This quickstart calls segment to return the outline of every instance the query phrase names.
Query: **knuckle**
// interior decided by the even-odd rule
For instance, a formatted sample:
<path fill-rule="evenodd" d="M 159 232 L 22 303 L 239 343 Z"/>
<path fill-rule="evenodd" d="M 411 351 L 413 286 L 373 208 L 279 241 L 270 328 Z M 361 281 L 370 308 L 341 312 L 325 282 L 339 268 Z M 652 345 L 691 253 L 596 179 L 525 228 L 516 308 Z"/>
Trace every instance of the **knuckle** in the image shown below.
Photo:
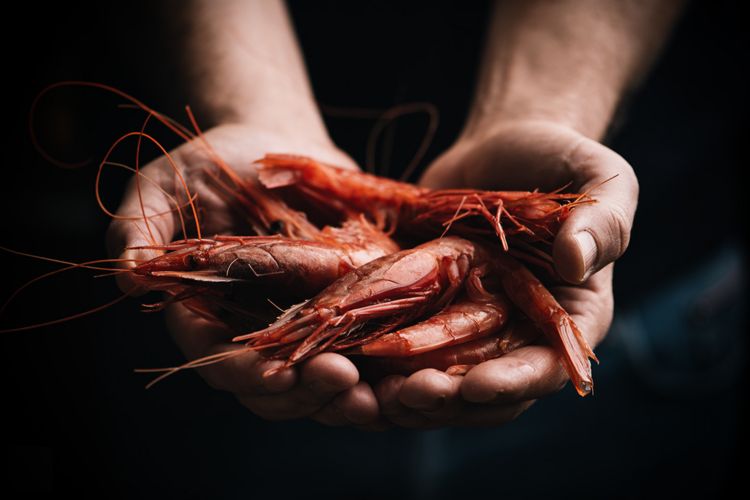
<path fill-rule="evenodd" d="M 629 215 L 623 207 L 618 204 L 611 207 L 609 214 L 608 226 L 608 241 L 615 242 L 609 249 L 612 255 L 609 255 L 611 261 L 616 259 L 623 255 L 629 244 L 630 239 L 631 219 Z"/>

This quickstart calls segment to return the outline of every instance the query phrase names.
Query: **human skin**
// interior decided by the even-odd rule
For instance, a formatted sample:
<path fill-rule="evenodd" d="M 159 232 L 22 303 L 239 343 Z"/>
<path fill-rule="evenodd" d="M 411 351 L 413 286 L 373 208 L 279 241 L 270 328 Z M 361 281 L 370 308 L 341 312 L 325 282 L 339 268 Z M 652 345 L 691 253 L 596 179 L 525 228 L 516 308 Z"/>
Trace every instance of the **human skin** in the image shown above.
<path fill-rule="evenodd" d="M 494 10 L 474 104 L 460 138 L 428 168 L 421 181 L 424 186 L 518 189 L 554 189 L 573 181 L 572 189 L 584 191 L 590 187 L 599 204 L 577 208 L 566 222 L 554 243 L 554 260 L 559 273 L 572 285 L 551 290 L 574 318 L 593 347 L 604 338 L 612 316 L 612 263 L 626 249 L 637 201 L 638 184 L 627 161 L 596 141 L 600 141 L 622 96 L 636 85 L 657 53 L 679 8 L 679 2 L 596 1 L 564 0 L 553 2 L 515 0 L 498 4 Z M 263 373 L 278 363 L 249 354 L 198 370 L 211 386 L 234 393 L 240 402 L 262 418 L 279 419 L 309 417 L 328 425 L 353 425 L 373 429 L 383 428 L 387 422 L 408 427 L 435 427 L 449 425 L 498 425 L 518 416 L 536 399 L 561 389 L 567 378 L 553 350 L 543 346 L 528 346 L 499 359 L 480 364 L 463 377 L 452 377 L 436 370 L 423 370 L 408 377 L 390 376 L 373 388 L 360 380 L 356 367 L 345 357 L 329 352 L 264 379 Z M 185 8 L 187 79 L 192 103 L 202 122 L 213 124 L 205 136 L 220 156 L 241 175 L 252 175 L 251 162 L 271 151 L 303 154 L 333 164 L 357 169 L 351 159 L 334 145 L 323 125 L 283 3 L 277 0 L 225 1 L 193 1 Z M 196 144 L 186 144 L 172 152 L 193 190 L 199 194 L 206 215 L 202 223 L 205 234 L 232 232 L 238 222 L 201 172 L 210 159 Z M 168 328 L 188 360 L 239 347 L 228 341 L 232 334 L 174 304 L 168 312 Z M 113 255 L 149 257 L 125 247 L 145 244 L 142 223 L 115 221 L 110 228 L 109 243 Z M 171 209 L 168 198 L 148 183 L 140 183 L 148 214 Z M 142 169 L 168 191 L 174 191 L 174 177 L 163 158 Z M 166 243 L 176 236 L 178 225 L 173 217 L 153 218 L 157 240 Z M 118 213 L 125 215 L 141 214 L 137 192 L 131 184 Z M 122 282 L 123 289 L 132 289 L 132 283 Z"/>
<path fill-rule="evenodd" d="M 303 61 L 283 2 L 276 0 L 228 1 L 195 1 L 186 5 L 180 22 L 185 30 L 185 63 L 190 101 L 202 125 L 210 124 L 204 136 L 219 156 L 241 176 L 253 176 L 253 162 L 270 151 L 303 154 L 349 168 L 357 168 L 353 161 L 333 144 L 325 128 L 311 91 Z M 298 367 L 285 369 L 268 378 L 262 375 L 281 362 L 264 360 L 255 352 L 197 370 L 213 388 L 232 392 L 242 404 L 261 417 L 272 420 L 308 417 L 328 423 L 378 425 L 378 405 L 370 385 L 360 382 L 358 370 L 347 358 L 329 352 L 315 357 Z M 232 210 L 214 189 L 204 170 L 213 161 L 199 142 L 185 143 L 170 153 L 193 192 L 198 194 L 205 215 L 201 221 L 203 234 L 236 234 L 241 227 Z M 242 347 L 229 341 L 234 334 L 225 328 L 199 317 L 177 303 L 167 310 L 167 325 L 175 341 L 189 360 Z M 143 222 L 115 220 L 110 227 L 107 240 L 111 255 L 140 259 L 154 257 L 153 252 L 125 248 L 153 243 L 144 238 L 148 232 Z M 164 157 L 142 168 L 142 172 L 167 192 L 175 193 L 175 176 Z M 147 215 L 171 210 L 170 200 L 150 182 L 140 182 L 140 188 Z M 151 219 L 151 228 L 157 243 L 167 243 L 179 237 L 179 223 L 173 215 Z M 142 213 L 134 180 L 128 188 L 118 211 L 119 215 L 138 215 Z M 119 284 L 125 291 L 133 291 L 134 283 L 122 277 Z"/>
<path fill-rule="evenodd" d="M 655 57 L 679 11 L 681 2 L 609 1 L 518 1 L 498 2 L 494 10 L 474 101 L 461 136 L 425 171 L 420 184 L 434 188 L 531 189 L 552 190 L 568 184 L 573 192 L 590 192 L 598 203 L 577 208 L 562 226 L 552 246 L 555 268 L 568 284 L 550 289 L 576 322 L 593 348 L 606 336 L 613 314 L 612 274 L 614 262 L 627 248 L 638 198 L 638 182 L 630 165 L 616 153 L 600 143 L 623 96 L 636 86 Z M 428 369 L 406 376 L 390 376 L 376 387 L 382 414 L 398 425 L 417 428 L 470 425 L 493 426 L 515 419 L 537 399 L 561 390 L 568 379 L 552 347 L 533 344 L 496 359 L 479 364 L 462 377 Z"/>

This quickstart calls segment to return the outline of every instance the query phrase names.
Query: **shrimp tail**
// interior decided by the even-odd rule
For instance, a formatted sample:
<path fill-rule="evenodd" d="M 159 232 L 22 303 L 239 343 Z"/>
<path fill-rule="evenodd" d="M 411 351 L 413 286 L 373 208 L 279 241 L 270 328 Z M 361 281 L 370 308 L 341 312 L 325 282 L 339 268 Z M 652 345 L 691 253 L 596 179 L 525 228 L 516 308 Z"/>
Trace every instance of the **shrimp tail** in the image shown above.
<path fill-rule="evenodd" d="M 513 303 L 539 327 L 558 353 L 564 368 L 571 379 L 579 395 L 584 396 L 593 392 L 593 381 L 589 359 L 598 360 L 574 321 L 541 282 L 523 264 L 506 254 L 495 255 L 493 262 L 500 272 L 501 281 L 503 288 Z"/>

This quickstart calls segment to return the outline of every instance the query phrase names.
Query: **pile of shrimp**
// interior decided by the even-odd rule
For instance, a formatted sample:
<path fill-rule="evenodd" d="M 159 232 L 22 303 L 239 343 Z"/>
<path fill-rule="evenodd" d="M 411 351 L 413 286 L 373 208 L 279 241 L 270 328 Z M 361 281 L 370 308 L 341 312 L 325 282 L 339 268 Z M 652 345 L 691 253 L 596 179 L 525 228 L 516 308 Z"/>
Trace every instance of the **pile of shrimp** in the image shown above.
<path fill-rule="evenodd" d="M 594 390 L 589 359 L 597 359 L 571 317 L 542 283 L 557 280 L 550 253 L 555 234 L 574 208 L 596 201 L 588 194 L 528 191 L 435 190 L 318 162 L 308 157 L 270 153 L 256 161 L 256 175 L 241 178 L 215 153 L 187 109 L 194 132 L 120 91 L 97 83 L 71 82 L 110 90 L 143 110 L 184 139 L 204 149 L 214 161 L 206 170 L 216 189 L 241 214 L 252 234 L 203 236 L 197 210 L 200 202 L 165 149 L 181 191 L 172 196 L 185 238 L 166 244 L 153 244 L 133 248 L 157 251 L 159 256 L 124 270 L 141 286 L 165 292 L 165 300 L 150 306 L 155 310 L 179 302 L 202 317 L 228 325 L 238 333 L 233 340 L 245 348 L 193 361 L 166 371 L 157 380 L 185 368 L 202 366 L 253 351 L 272 359 L 285 360 L 281 370 L 325 351 L 340 352 L 383 373 L 410 373 L 428 367 L 462 375 L 477 364 L 533 342 L 548 342 L 557 352 L 578 393 L 583 397 Z M 121 136 L 101 161 L 97 183 L 112 151 L 127 137 L 156 141 L 142 130 Z M 188 238 L 187 219 L 195 223 L 194 238 Z M 142 178 L 136 157 L 136 180 Z M 142 219 L 148 229 L 148 218 L 144 212 Z M 73 265 L 99 268 L 90 263 Z"/>

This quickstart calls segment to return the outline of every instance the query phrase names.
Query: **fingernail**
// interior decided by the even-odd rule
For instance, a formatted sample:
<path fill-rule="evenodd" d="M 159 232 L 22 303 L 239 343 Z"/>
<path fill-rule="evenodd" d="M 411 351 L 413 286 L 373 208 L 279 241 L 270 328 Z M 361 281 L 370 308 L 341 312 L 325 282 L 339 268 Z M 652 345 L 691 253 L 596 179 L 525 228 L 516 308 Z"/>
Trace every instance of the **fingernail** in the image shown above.
<path fill-rule="evenodd" d="M 587 231 L 583 231 L 574 235 L 574 237 L 578 246 L 582 261 L 581 262 L 581 272 L 578 276 L 582 276 L 579 281 L 583 282 L 590 276 L 593 270 L 593 266 L 597 259 L 598 251 L 596 242 L 591 234 Z"/>

